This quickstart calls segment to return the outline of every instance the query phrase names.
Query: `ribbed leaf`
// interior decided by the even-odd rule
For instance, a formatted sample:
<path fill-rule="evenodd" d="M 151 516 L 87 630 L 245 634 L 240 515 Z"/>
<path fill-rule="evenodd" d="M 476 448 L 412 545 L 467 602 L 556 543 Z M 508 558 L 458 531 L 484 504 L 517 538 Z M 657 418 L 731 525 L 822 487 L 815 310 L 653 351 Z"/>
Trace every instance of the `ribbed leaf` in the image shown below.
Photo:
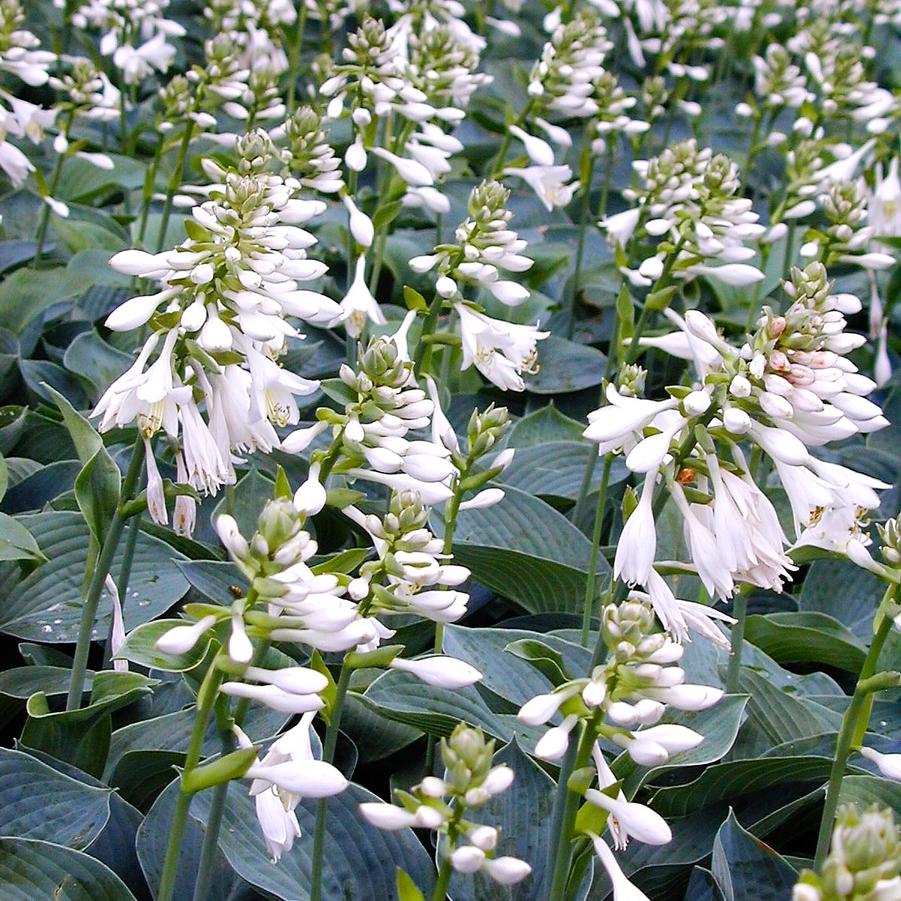
<path fill-rule="evenodd" d="M 454 552 L 460 562 L 472 569 L 474 578 L 499 594 L 517 602 L 529 612 L 558 611 L 580 612 L 585 588 L 591 543 L 572 523 L 546 503 L 519 490 L 510 488 L 501 503 L 487 510 L 466 511 L 459 515 L 454 543 Z M 606 579 L 610 567 L 602 559 L 598 567 L 599 583 Z"/>
<path fill-rule="evenodd" d="M 89 845 L 103 829 L 110 815 L 110 793 L 107 789 L 89 786 L 61 773 L 27 753 L 0 748 L 0 834 L 52 842 L 70 847 L 82 849 Z"/>
<path fill-rule="evenodd" d="M 19 517 L 22 524 L 31 531 L 47 561 L 38 566 L 14 587 L 0 610 L 0 630 L 19 637 L 45 642 L 73 642 L 77 636 L 81 615 L 83 578 L 87 562 L 88 528 L 77 512 L 47 512 Z M 174 563 L 182 556 L 163 542 L 142 533 L 137 540 L 127 594 L 122 600 L 126 628 L 131 629 L 165 612 L 185 594 L 189 585 Z M 104 639 L 108 633 L 111 610 L 111 604 L 104 590 L 93 635 L 98 639 Z M 125 549 L 121 542 L 112 569 L 114 576 L 118 574 Z"/>
<path fill-rule="evenodd" d="M 42 841 L 17 838 L 0 838 L 0 895 L 6 901 L 37 901 L 41 898 L 56 901 L 134 901 L 134 897 L 119 877 L 102 863 L 84 853 L 60 845 Z"/>
<path fill-rule="evenodd" d="M 777 852 L 743 829 L 731 812 L 717 834 L 712 857 L 712 873 L 726 901 L 784 901 L 789 895 L 799 875 Z"/>
<path fill-rule="evenodd" d="M 471 820 L 500 828 L 501 835 L 496 854 L 511 855 L 531 863 L 532 873 L 525 880 L 512 887 L 503 886 L 481 873 L 470 876 L 455 876 L 451 886 L 453 901 L 527 901 L 548 896 L 546 882 L 550 877 L 548 865 L 555 783 L 543 770 L 522 751 L 517 742 L 513 741 L 495 755 L 494 764 L 507 763 L 516 773 L 513 786 L 509 790 L 494 797 L 485 805 L 473 813 Z"/>
<path fill-rule="evenodd" d="M 853 673 L 859 673 L 866 655 L 866 649 L 854 635 L 833 617 L 814 612 L 786 612 L 749 616 L 744 630 L 746 639 L 761 648 L 779 663 L 815 663 L 830 666 Z"/>

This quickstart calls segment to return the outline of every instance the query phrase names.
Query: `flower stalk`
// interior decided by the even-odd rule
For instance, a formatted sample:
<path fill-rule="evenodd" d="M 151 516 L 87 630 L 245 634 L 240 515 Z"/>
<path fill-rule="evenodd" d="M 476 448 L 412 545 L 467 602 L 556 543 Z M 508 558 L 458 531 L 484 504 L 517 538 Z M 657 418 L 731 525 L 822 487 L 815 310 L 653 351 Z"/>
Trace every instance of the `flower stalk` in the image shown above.
<path fill-rule="evenodd" d="M 860 672 L 857 684 L 849 705 L 843 717 L 837 740 L 835 753 L 826 790 L 824 806 L 818 835 L 814 866 L 817 872 L 821 871 L 827 855 L 835 817 L 839 802 L 842 783 L 853 746 L 865 732 L 871 711 L 872 684 L 866 684 L 875 674 L 880 655 L 893 626 L 893 620 L 884 613 L 889 600 L 898 598 L 898 586 L 893 584 L 889 589 L 877 615 L 879 623 Z"/>
<path fill-rule="evenodd" d="M 80 708 L 91 642 L 91 635 L 105 581 L 110 571 L 128 515 L 125 508 L 136 486 L 144 458 L 144 444 L 140 435 L 133 447 L 128 469 L 122 485 L 120 502 L 111 520 L 102 546 L 99 553 L 84 597 L 79 631 L 70 679 L 66 705 L 67 712 Z"/>

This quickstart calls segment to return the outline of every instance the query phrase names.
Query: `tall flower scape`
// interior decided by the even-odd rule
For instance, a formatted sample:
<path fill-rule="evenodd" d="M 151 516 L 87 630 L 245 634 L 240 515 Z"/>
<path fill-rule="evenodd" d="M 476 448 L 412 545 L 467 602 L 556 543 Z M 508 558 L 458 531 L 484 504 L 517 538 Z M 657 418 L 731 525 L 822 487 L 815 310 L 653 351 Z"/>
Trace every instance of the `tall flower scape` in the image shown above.
<path fill-rule="evenodd" d="M 891 1 L 579 0 L 559 5 L 516 2 L 263 0 L 0 0 L 0 391 L 0 565 L 7 595 L 0 630 L 9 637 L 0 761 L 0 897 L 144 899 L 472 899 L 660 901 L 701 898 L 890 901 L 900 898 L 898 802 L 901 593 L 896 302 L 901 293 L 900 7 Z"/>

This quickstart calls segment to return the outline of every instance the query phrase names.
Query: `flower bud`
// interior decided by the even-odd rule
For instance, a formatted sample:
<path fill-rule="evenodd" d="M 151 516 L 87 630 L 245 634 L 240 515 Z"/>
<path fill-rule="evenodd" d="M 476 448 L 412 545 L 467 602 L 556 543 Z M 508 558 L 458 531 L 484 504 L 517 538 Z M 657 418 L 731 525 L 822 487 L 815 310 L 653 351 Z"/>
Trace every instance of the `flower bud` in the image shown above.
<path fill-rule="evenodd" d="M 193 648 L 201 636 L 216 624 L 217 618 L 213 615 L 208 615 L 192 625 L 176 626 L 169 630 L 156 641 L 155 648 L 163 653 L 175 655 L 186 653 Z"/>
<path fill-rule="evenodd" d="M 435 656 L 433 657 L 413 660 L 396 657 L 389 663 L 390 668 L 411 673 L 427 684 L 442 688 L 455 690 L 474 684 L 482 678 L 482 674 L 476 669 L 463 661 L 447 656 Z"/>

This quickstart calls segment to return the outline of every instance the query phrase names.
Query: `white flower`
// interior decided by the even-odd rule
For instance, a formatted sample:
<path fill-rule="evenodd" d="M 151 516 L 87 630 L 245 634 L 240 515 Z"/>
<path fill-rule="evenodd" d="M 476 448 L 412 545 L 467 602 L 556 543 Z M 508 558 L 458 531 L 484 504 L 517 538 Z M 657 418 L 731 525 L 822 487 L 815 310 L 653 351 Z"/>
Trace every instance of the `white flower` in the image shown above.
<path fill-rule="evenodd" d="M 632 739 L 620 735 L 614 736 L 614 741 L 624 747 L 635 762 L 643 766 L 656 766 L 666 763 L 671 755 L 697 747 L 703 740 L 703 736 L 693 730 L 683 726 L 674 724 L 660 724 L 635 732 Z"/>
<path fill-rule="evenodd" d="M 163 483 L 149 439 L 144 438 L 145 458 L 147 477 L 146 494 L 148 514 L 155 523 L 162 525 L 168 525 L 168 517 Z"/>
<path fill-rule="evenodd" d="M 359 805 L 360 812 L 367 821 L 378 828 L 390 831 L 414 827 L 416 823 L 416 818 L 414 814 L 394 805 L 381 802 L 367 802 Z"/>
<path fill-rule="evenodd" d="M 347 787 L 347 781 L 335 767 L 314 758 L 310 737 L 314 712 L 304 713 L 298 724 L 274 741 L 262 761 L 255 762 L 244 775 L 251 780 L 250 794 L 255 800 L 257 817 L 268 848 L 275 862 L 292 847 L 294 840 L 302 835 L 294 811 L 302 797 L 321 798 L 338 794 Z M 233 726 L 240 747 L 252 747 L 251 742 L 238 727 Z"/>
<path fill-rule="evenodd" d="M 562 704 L 576 693 L 578 689 L 569 690 L 539 695 L 534 697 L 525 703 L 520 709 L 517 716 L 520 721 L 527 725 L 536 726 L 545 723 L 555 715 Z"/>
<path fill-rule="evenodd" d="M 660 412 L 677 407 L 678 401 L 672 398 L 661 401 L 655 401 L 621 395 L 611 382 L 606 389 L 607 405 L 589 414 L 589 425 L 583 432 L 584 437 L 599 444 L 599 452 L 606 452 L 622 446 L 624 441 L 635 432 L 645 428 Z"/>
<path fill-rule="evenodd" d="M 307 667 L 295 666 L 274 670 L 270 670 L 254 666 L 248 666 L 244 672 L 244 678 L 273 685 L 284 691 L 295 694 L 315 694 L 325 690 L 328 686 L 328 681 L 322 673 Z"/>
<path fill-rule="evenodd" d="M 579 181 L 569 182 L 573 174 L 571 168 L 567 165 L 536 165 L 524 168 L 509 167 L 504 170 L 504 174 L 522 178 L 533 190 L 548 211 L 565 206 L 571 201 L 574 194 L 579 187 Z"/>
<path fill-rule="evenodd" d="M 325 705 L 317 694 L 297 694 L 289 692 L 270 684 L 262 685 L 253 685 L 237 682 L 225 682 L 219 687 L 222 693 L 231 696 L 253 700 L 282 713 L 299 714 L 320 710 Z M 274 635 L 278 630 L 274 630 Z"/>
<path fill-rule="evenodd" d="M 155 647 L 163 653 L 175 655 L 186 653 L 192 649 L 200 638 L 204 634 L 215 625 L 217 620 L 215 616 L 208 615 L 192 625 L 176 626 L 169 630 L 156 641 Z"/>
<path fill-rule="evenodd" d="M 602 792 L 589 788 L 585 794 L 586 800 L 616 817 L 625 832 L 642 843 L 653 845 L 664 845 L 671 841 L 672 833 L 665 820 L 647 806 L 635 803 L 612 798 Z"/>
<path fill-rule="evenodd" d="M 565 754 L 569 744 L 569 734 L 578 722 L 578 717 L 572 714 L 564 718 L 562 724 L 546 731 L 536 744 L 535 749 L 535 755 L 541 759 L 548 761 L 557 761 Z"/>
<path fill-rule="evenodd" d="M 871 151 L 875 145 L 875 140 L 871 139 L 855 151 L 814 172 L 813 177 L 817 184 L 821 186 L 831 183 L 840 183 L 852 181 L 858 168 L 862 161 Z"/>
<path fill-rule="evenodd" d="M 545 141 L 526 132 L 521 128 L 512 124 L 509 128 L 509 132 L 522 142 L 531 161 L 539 167 L 544 168 L 554 167 L 554 153 L 552 147 Z"/>
<path fill-rule="evenodd" d="M 366 258 L 362 254 L 357 260 L 355 266 L 355 275 L 351 286 L 340 305 L 343 312 L 342 318 L 348 333 L 355 338 L 359 337 L 365 327 L 367 320 L 377 324 L 384 324 L 386 320 L 378 303 L 369 290 L 366 280 Z"/>
<path fill-rule="evenodd" d="M 110 652 L 113 659 L 113 671 L 128 672 L 128 660 L 121 658 L 117 659 L 117 655 L 125 643 L 126 637 L 121 600 L 117 586 L 111 574 L 107 574 L 104 584 L 111 601 L 112 613 L 111 617 L 112 621 L 110 635 Z"/>
<path fill-rule="evenodd" d="M 349 227 L 352 235 L 357 244 L 366 249 L 371 246 L 374 238 L 374 227 L 371 219 L 357 207 L 350 195 L 346 194 L 342 199 L 344 204 L 347 209 L 349 218 Z"/>
<path fill-rule="evenodd" d="M 656 530 L 654 521 L 653 504 L 656 472 L 650 472 L 645 478 L 641 496 L 638 504 L 629 517 L 624 526 L 618 542 L 614 563 L 614 576 L 628 583 L 645 585 L 652 568 L 656 550 Z"/>
<path fill-rule="evenodd" d="M 738 263 L 728 263 L 720 266 L 712 266 L 700 265 L 691 267 L 689 271 L 707 276 L 730 286 L 744 287 L 763 280 L 765 276 L 763 272 L 751 265 Z"/>
<path fill-rule="evenodd" d="M 503 857 L 485 859 L 482 868 L 494 881 L 502 885 L 513 885 L 525 879 L 531 872 L 531 866 L 526 862 L 511 856 L 501 856 Z"/>
<path fill-rule="evenodd" d="M 640 208 L 636 207 L 605 218 L 598 225 L 607 232 L 608 240 L 611 244 L 624 247 L 632 236 L 638 224 L 641 213 Z"/>
<path fill-rule="evenodd" d="M 643 693 L 651 700 L 658 700 L 679 710 L 695 712 L 706 709 L 716 704 L 723 696 L 722 690 L 708 686 L 683 683 L 667 688 L 657 688 L 645 690 Z"/>
<path fill-rule="evenodd" d="M 899 158 L 893 155 L 889 168 L 888 174 L 884 176 L 882 166 L 877 166 L 875 178 L 875 189 L 868 194 L 867 212 L 867 222 L 873 229 L 877 238 L 882 237 L 901 236 L 901 179 L 899 179 Z"/>
<path fill-rule="evenodd" d="M 292 794 L 315 799 L 329 797 L 339 793 L 347 787 L 347 780 L 334 766 L 316 759 L 304 760 L 300 766 L 293 760 L 280 763 L 270 764 L 262 763 L 251 766 L 245 773 L 245 777 L 270 783 L 280 790 Z M 263 788 L 255 790 L 251 788 L 251 795 L 267 790 Z"/>
<path fill-rule="evenodd" d="M 476 669 L 463 661 L 447 656 L 435 656 L 427 658 L 421 658 L 413 660 L 396 657 L 389 663 L 390 668 L 411 673 L 426 684 L 447 689 L 459 689 L 473 684 L 481 680 L 482 674 Z"/>
<path fill-rule="evenodd" d="M 612 883 L 614 901 L 650 901 L 647 896 L 636 887 L 624 874 L 608 845 L 599 836 L 592 836 L 592 840 L 596 854 L 604 867 Z"/>
<path fill-rule="evenodd" d="M 394 167 L 400 177 L 411 186 L 418 187 L 430 186 L 434 184 L 434 177 L 427 167 L 418 161 L 401 157 L 381 147 L 373 148 L 373 154 L 384 159 Z"/>
<path fill-rule="evenodd" d="M 504 390 L 523 391 L 524 383 L 520 373 L 534 371 L 537 358 L 536 342 L 548 336 L 549 332 L 542 332 L 533 326 L 513 324 L 491 318 L 475 311 L 460 302 L 453 305 L 460 318 L 464 370 L 474 364 L 484 376 Z"/>
<path fill-rule="evenodd" d="M 327 502 L 327 492 L 320 480 L 321 463 L 315 463 L 310 466 L 308 477 L 295 493 L 293 501 L 297 510 L 309 516 L 313 516 L 321 511 Z"/>
<path fill-rule="evenodd" d="M 889 754 L 885 754 L 868 747 L 860 747 L 860 754 L 867 759 L 872 761 L 883 775 L 888 778 L 897 781 L 901 781 L 901 753 Z"/>
<path fill-rule="evenodd" d="M 502 489 L 496 488 L 487 488 L 479 492 L 471 498 L 461 503 L 458 508 L 460 511 L 472 509 L 486 509 L 495 505 L 503 500 L 505 493 Z"/>

